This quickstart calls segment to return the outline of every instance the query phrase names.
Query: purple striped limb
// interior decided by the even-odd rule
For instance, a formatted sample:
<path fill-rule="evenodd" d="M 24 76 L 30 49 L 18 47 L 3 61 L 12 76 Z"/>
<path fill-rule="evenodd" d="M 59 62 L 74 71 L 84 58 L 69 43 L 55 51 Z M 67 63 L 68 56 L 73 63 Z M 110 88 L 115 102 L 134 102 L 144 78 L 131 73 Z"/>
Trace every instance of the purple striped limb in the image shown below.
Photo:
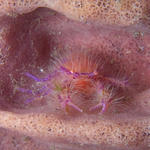
<path fill-rule="evenodd" d="M 92 111 L 98 109 L 102 107 L 102 104 L 100 103 L 90 108 L 89 111 Z"/>
<path fill-rule="evenodd" d="M 45 96 L 49 94 L 51 90 L 51 89 L 46 86 L 48 85 L 45 85 L 43 86 L 39 89 L 33 91 L 33 90 L 22 88 L 18 88 L 18 90 L 24 93 L 30 94 L 31 96 L 31 98 L 25 100 L 25 102 L 26 104 L 32 102 L 36 97 Z M 36 77 L 36 76 L 33 75 L 27 72 L 25 74 L 26 76 L 32 79 L 37 82 L 43 82 L 49 80 L 54 76 L 56 75 L 56 71 L 55 70 L 52 74 L 45 78 L 41 78 L 41 79 Z"/>
<path fill-rule="evenodd" d="M 33 94 L 32 90 L 23 88 L 18 88 L 18 90 L 24 93 Z"/>
<path fill-rule="evenodd" d="M 62 66 L 60 67 L 60 71 L 67 73 L 68 75 L 72 75 L 73 73 L 66 68 Z"/>
<path fill-rule="evenodd" d="M 64 101 L 60 95 L 58 97 L 61 104 L 62 108 L 66 110 L 67 105 L 70 106 L 76 110 L 80 112 L 83 112 L 83 110 L 81 109 L 76 105 L 72 103 L 70 98 L 68 98 L 65 100 Z"/>
<path fill-rule="evenodd" d="M 62 66 L 60 67 L 60 71 L 64 72 L 69 75 L 71 75 L 75 78 L 79 77 L 80 76 L 86 76 L 91 77 L 95 76 L 95 73 L 91 72 L 91 73 L 82 72 L 84 73 L 72 72 L 66 68 Z"/>
<path fill-rule="evenodd" d="M 30 78 L 31 78 L 36 81 L 38 82 L 42 81 L 40 79 L 27 72 L 26 71 L 25 75 Z"/>
<path fill-rule="evenodd" d="M 26 99 L 25 102 L 27 104 L 33 101 L 35 99 L 33 98 L 28 98 L 30 99 Z"/>
<path fill-rule="evenodd" d="M 52 90 L 53 89 L 46 87 L 48 86 L 43 86 L 41 90 L 39 91 L 41 95 L 41 96 L 45 96 L 49 94 Z"/>
<path fill-rule="evenodd" d="M 46 89 L 48 87 L 44 86 L 34 94 L 39 94 L 43 93 Z"/>
<path fill-rule="evenodd" d="M 102 102 L 102 106 L 101 113 L 104 113 L 106 109 L 106 103 Z"/>
<path fill-rule="evenodd" d="M 33 91 L 28 89 L 20 88 L 18 88 L 18 90 L 24 93 L 30 94 L 33 95 Z M 28 98 L 30 99 L 26 99 L 25 102 L 26 104 L 31 102 L 35 99 L 33 98 Z"/>
<path fill-rule="evenodd" d="M 37 97 L 44 96 L 48 95 L 50 93 L 51 89 L 50 89 L 45 86 L 43 86 L 39 91 L 35 92 L 35 96 L 33 99 L 33 97 L 25 100 L 25 102 L 26 104 L 31 102 Z M 33 91 L 32 94 L 33 96 Z M 30 91 L 31 91 L 31 90 L 30 89 Z M 37 96 L 37 95 L 38 95 L 39 96 Z"/>
<path fill-rule="evenodd" d="M 43 96 L 44 96 L 48 95 L 51 91 L 51 89 L 50 88 L 46 88 L 48 89 L 44 91 L 42 95 Z"/>
<path fill-rule="evenodd" d="M 65 100 L 66 104 L 67 104 L 75 109 L 80 112 L 82 112 L 84 111 L 70 101 L 70 99 L 66 99 L 68 100 Z"/>
<path fill-rule="evenodd" d="M 30 78 L 36 81 L 37 82 L 42 82 L 50 80 L 52 77 L 56 75 L 56 72 L 54 72 L 50 75 L 48 77 L 42 78 L 41 79 L 36 77 L 36 76 L 33 75 L 27 72 L 26 71 L 25 75 Z"/>
<path fill-rule="evenodd" d="M 102 103 L 98 103 L 98 104 L 90 108 L 89 111 L 93 111 L 97 109 L 101 109 L 101 113 L 104 113 L 106 110 L 106 102 L 105 104 L 104 100 L 102 100 Z"/>
<path fill-rule="evenodd" d="M 80 73 L 80 75 L 82 75 L 86 76 L 91 77 L 95 76 L 95 73 L 91 72 L 92 73 Z"/>

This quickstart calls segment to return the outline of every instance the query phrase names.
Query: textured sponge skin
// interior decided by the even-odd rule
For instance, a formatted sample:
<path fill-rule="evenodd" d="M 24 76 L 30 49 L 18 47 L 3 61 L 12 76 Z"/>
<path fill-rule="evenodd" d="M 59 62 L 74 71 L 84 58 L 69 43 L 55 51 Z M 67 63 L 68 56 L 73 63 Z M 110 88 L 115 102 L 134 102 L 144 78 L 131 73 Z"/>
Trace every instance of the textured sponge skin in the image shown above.
<path fill-rule="evenodd" d="M 22 14 L 27 13 L 32 11 L 39 7 L 45 7 L 46 5 L 43 0 L 0 0 L 0 15 L 8 14 L 6 15 Z"/>
<path fill-rule="evenodd" d="M 46 7 L 51 8 L 64 14 L 68 17 L 75 20 L 84 21 L 97 21 L 103 24 L 113 24 L 128 25 L 140 22 L 142 20 L 149 20 L 149 15 L 148 17 L 150 5 L 150 0 L 140 0 L 142 1 L 136 0 L 85 0 L 4 0 L 0 0 L 0 13 L 3 14 L 12 14 L 12 12 L 16 14 L 20 14 L 29 12 L 39 7 Z"/>
<path fill-rule="evenodd" d="M 149 0 L 148 1 L 142 0 L 141 1 L 135 0 L 90 0 L 76 0 L 78 1 L 70 0 L 62 0 L 61 2 L 61 6 L 63 6 L 61 11 L 69 17 L 73 18 L 74 19 L 86 21 L 96 21 L 98 20 L 99 22 L 111 24 L 120 24 L 127 25 L 132 24 L 138 22 L 144 17 L 144 18 L 148 11 L 148 4 L 147 6 Z M 69 13 L 69 14 L 67 13 L 68 11 Z"/>

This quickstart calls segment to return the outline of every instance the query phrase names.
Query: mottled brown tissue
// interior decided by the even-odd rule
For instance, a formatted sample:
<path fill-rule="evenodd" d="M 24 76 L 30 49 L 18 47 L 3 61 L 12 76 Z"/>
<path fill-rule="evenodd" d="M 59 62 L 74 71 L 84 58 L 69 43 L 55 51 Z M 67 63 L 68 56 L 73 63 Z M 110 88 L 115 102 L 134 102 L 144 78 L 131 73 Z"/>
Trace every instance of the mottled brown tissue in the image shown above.
<path fill-rule="evenodd" d="M 82 115 L 82 116 L 73 118 L 69 116 L 63 117 L 58 114 L 54 114 L 48 113 L 49 108 L 42 107 L 37 109 L 21 110 L 14 109 L 12 112 L 0 110 L 0 150 L 80 150 L 78 149 L 100 150 L 150 150 L 150 117 L 143 114 L 139 116 L 134 116 L 118 115 L 112 119 L 102 116 Z M 144 21 L 149 22 L 150 0 L 80 0 L 0 0 L 0 15 L 16 16 L 19 14 L 25 14 L 33 11 L 39 7 L 47 7 L 59 12 L 74 20 L 86 22 L 87 21 L 95 21 L 104 24 L 130 25 L 137 23 L 141 23 Z M 150 105 L 149 101 L 150 97 L 150 91 L 148 90 L 144 93 L 137 95 L 137 103 L 144 109 L 146 114 L 150 114 Z M 145 45 L 149 48 L 149 43 L 145 40 Z M 141 102 L 144 97 L 145 101 Z"/>

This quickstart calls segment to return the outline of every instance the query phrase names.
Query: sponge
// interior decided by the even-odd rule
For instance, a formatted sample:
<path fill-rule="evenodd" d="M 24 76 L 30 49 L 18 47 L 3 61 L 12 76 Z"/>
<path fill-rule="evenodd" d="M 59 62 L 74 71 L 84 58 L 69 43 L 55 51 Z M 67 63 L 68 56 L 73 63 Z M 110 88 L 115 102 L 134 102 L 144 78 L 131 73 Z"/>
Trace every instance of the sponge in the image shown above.
<path fill-rule="evenodd" d="M 129 25 L 141 22 L 141 20 L 149 20 L 150 2 L 150 0 L 0 0 L 0 14 L 10 14 L 8 15 L 17 14 L 22 14 L 30 12 L 34 10 L 39 7 L 47 7 L 55 10 L 62 13 L 68 17 L 75 20 L 87 22 L 91 22 L 95 21 L 100 23 L 103 24 L 110 24 L 125 25 Z"/>

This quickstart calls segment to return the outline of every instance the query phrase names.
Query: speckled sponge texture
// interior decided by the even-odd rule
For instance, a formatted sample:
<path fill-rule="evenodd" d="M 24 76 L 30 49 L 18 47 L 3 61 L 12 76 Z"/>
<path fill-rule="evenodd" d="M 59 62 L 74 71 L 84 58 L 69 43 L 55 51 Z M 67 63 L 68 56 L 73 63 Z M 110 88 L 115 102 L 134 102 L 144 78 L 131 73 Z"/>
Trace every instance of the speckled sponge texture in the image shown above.
<path fill-rule="evenodd" d="M 72 19 L 78 20 L 86 22 L 87 21 L 94 21 L 99 22 L 103 24 L 113 24 L 128 25 L 137 23 L 145 21 L 149 21 L 150 4 L 150 0 L 109 0 L 111 1 L 104 0 L 4 0 L 6 1 L 2 0 L 0 2 L 1 13 L 8 14 L 20 14 L 29 12 L 34 10 L 38 7 L 47 7 L 55 10 L 60 12 L 64 14 L 68 17 Z"/>
<path fill-rule="evenodd" d="M 139 22 L 143 19 L 141 18 L 145 18 L 148 16 L 149 12 L 149 5 L 150 1 L 144 0 L 139 1 L 137 0 L 109 0 L 111 1 L 103 0 L 75 0 L 77 1 L 71 0 L 63 0 L 60 2 L 60 7 L 59 7 L 61 11 L 62 12 L 69 17 L 77 20 L 84 21 L 96 21 L 104 23 L 113 24 L 120 24 L 127 25 Z M 46 1 L 50 2 L 48 0 Z"/>
<path fill-rule="evenodd" d="M 0 30 L 0 150 L 96 150 L 150 150 L 150 144 L 150 50 L 150 28 L 147 26 L 148 22 L 140 23 L 140 18 L 147 14 L 148 10 L 148 1 L 137 1 L 135 3 L 137 10 L 133 12 L 133 8 L 128 6 L 133 6 L 133 1 L 110 1 L 110 3 L 105 3 L 101 1 L 95 1 L 89 0 L 72 2 L 71 0 L 61 1 L 57 0 L 53 1 L 14 1 L 1 1 L 1 5 Z M 117 83 L 112 87 L 118 86 L 121 77 L 127 79 L 127 86 L 119 87 L 115 88 L 116 91 L 122 92 L 126 99 L 113 105 L 105 113 L 97 112 L 79 112 L 71 107 L 64 109 L 61 102 L 58 97 L 54 97 L 59 90 L 60 92 L 62 87 L 57 85 L 51 95 L 51 85 L 63 79 L 54 75 L 51 77 L 53 69 L 59 72 L 58 63 L 64 65 L 67 56 L 72 56 L 72 52 L 79 53 L 82 57 L 86 52 L 90 52 L 87 58 L 92 57 L 95 62 L 101 67 L 99 72 L 101 76 L 97 79 L 101 81 L 108 79 L 118 79 L 108 84 Z M 116 20 L 111 13 L 112 10 L 115 14 L 117 11 L 122 15 L 118 15 Z M 83 60 L 83 57 L 76 59 L 76 65 Z M 79 99 L 75 104 L 81 108 L 83 102 L 79 103 Z M 130 17 L 126 18 L 123 12 L 128 11 Z M 79 13 L 86 17 L 82 23 Z M 87 107 L 90 101 L 86 101 L 83 106 Z M 105 6 L 95 10 L 96 5 Z M 66 75 L 65 82 L 72 77 Z M 68 74 L 72 74 L 74 70 L 70 70 Z M 122 25 L 127 25 L 135 23 L 130 26 L 119 26 Z M 95 11 L 99 13 L 103 15 L 96 15 Z M 108 17 L 104 16 L 106 10 Z M 92 83 L 96 80 L 92 77 Z M 35 9 L 38 7 L 45 7 L 41 8 Z M 52 81 L 48 78 L 52 77 Z M 73 80 L 77 80 L 74 76 Z M 103 23 L 108 24 L 104 26 Z"/>
<path fill-rule="evenodd" d="M 46 5 L 47 4 L 43 2 L 45 1 L 29 0 L 9 0 L 3 1 L 5 0 L 0 0 L 0 9 L 1 15 L 7 14 L 8 15 L 12 15 L 21 14 L 33 11 L 34 10 L 39 7 L 45 7 Z"/>

